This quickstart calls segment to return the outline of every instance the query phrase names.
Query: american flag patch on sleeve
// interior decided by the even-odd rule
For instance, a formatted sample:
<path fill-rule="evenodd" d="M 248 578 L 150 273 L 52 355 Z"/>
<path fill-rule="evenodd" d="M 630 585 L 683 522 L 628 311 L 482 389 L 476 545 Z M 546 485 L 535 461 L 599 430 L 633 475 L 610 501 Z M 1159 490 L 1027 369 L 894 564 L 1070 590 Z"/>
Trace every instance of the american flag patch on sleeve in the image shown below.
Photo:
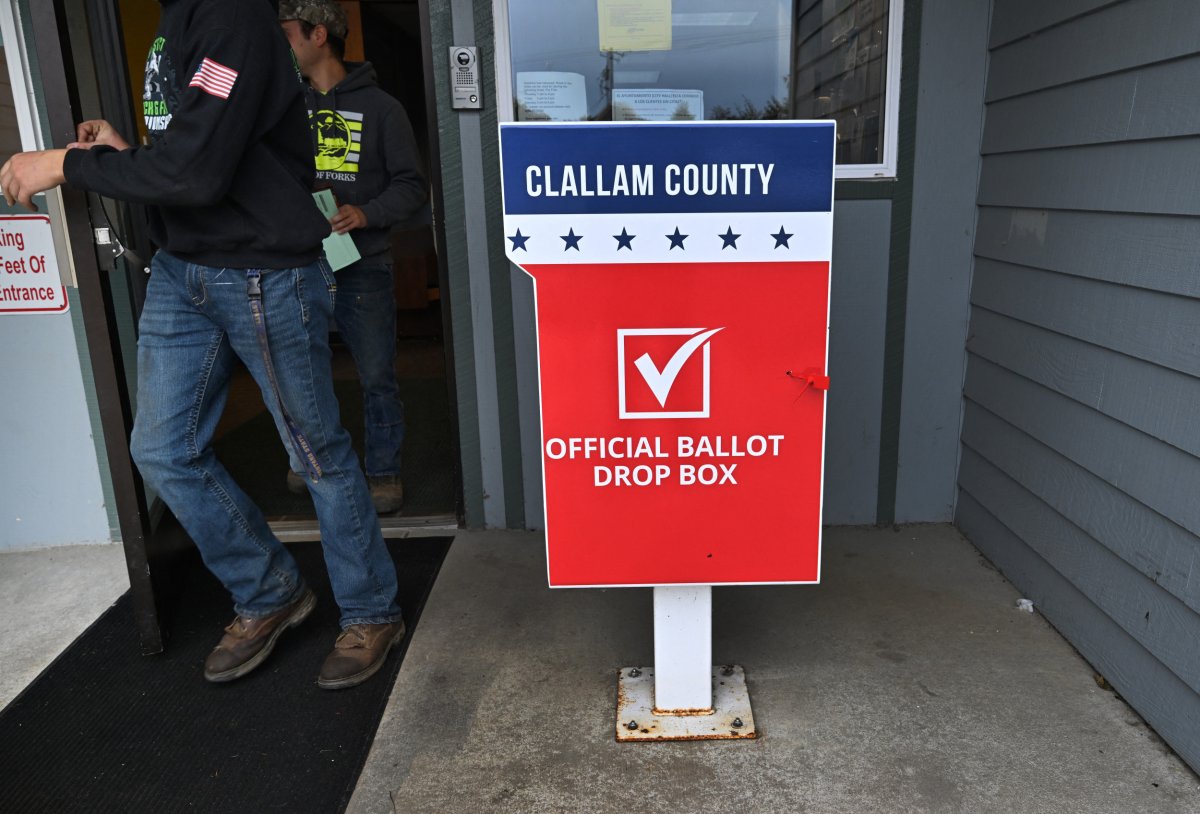
<path fill-rule="evenodd" d="M 189 83 L 189 87 L 196 87 L 213 96 L 223 99 L 228 99 L 238 76 L 238 72 L 208 58 L 204 58 L 198 70 Z"/>

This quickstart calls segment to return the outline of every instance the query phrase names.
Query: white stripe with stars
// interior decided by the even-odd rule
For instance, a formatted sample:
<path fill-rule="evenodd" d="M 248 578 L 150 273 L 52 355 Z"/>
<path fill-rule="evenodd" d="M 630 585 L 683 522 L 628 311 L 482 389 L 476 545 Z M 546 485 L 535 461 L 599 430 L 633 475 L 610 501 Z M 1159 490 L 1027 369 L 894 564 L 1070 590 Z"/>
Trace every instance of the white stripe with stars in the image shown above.
<path fill-rule="evenodd" d="M 770 213 L 587 215 L 505 215 L 505 246 L 508 257 L 515 263 L 670 263 L 795 261 L 828 260 L 832 252 L 832 213 L 828 212 Z"/>

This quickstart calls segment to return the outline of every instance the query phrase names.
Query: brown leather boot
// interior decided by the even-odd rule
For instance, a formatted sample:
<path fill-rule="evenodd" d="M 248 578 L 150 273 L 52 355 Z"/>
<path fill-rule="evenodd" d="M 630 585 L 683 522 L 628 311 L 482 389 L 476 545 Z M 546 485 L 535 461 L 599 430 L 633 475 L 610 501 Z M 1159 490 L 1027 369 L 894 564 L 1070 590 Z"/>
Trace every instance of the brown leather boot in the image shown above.
<path fill-rule="evenodd" d="M 400 476 L 394 475 L 372 476 L 367 479 L 372 502 L 378 515 L 389 514 L 399 511 L 403 504 L 403 484 Z"/>
<path fill-rule="evenodd" d="M 323 689 L 341 689 L 356 686 L 372 676 L 382 666 L 391 647 L 403 639 L 406 629 L 403 619 L 392 623 L 378 624 L 353 624 L 344 629 L 338 637 L 332 651 L 324 661 L 318 680 L 318 686 Z"/>
<path fill-rule="evenodd" d="M 311 612 L 315 606 L 315 595 L 306 588 L 302 595 L 279 611 L 266 617 L 251 619 L 239 615 L 225 630 L 225 634 L 205 661 L 204 678 L 211 682 L 224 682 L 233 680 L 250 672 L 265 660 L 272 650 L 279 635 L 288 628 L 300 624 Z"/>

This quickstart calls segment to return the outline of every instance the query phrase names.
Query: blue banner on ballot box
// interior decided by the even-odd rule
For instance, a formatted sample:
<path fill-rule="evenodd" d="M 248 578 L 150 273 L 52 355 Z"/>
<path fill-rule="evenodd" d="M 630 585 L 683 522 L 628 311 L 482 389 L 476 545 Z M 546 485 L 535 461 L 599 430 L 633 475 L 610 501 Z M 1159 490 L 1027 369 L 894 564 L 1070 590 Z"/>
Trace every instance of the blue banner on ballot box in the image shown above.
<path fill-rule="evenodd" d="M 546 125 L 501 128 L 504 204 L 506 215 L 539 214 L 723 213 L 730 212 L 827 212 L 832 209 L 833 129 L 828 123 L 758 123 L 748 126 L 725 123 L 690 124 L 683 128 L 651 123 L 589 128 L 576 125 Z"/>

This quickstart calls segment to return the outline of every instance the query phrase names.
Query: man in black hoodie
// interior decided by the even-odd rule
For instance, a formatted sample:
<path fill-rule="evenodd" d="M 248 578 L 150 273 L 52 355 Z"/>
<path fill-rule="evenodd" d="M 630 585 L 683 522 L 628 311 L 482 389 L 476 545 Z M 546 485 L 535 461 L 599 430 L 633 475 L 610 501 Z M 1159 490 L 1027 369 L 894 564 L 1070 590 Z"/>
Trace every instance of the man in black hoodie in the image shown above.
<path fill-rule="evenodd" d="M 83 122 L 71 148 L 19 154 L 0 168 L 0 187 L 6 199 L 34 209 L 31 196 L 64 182 L 102 194 L 147 205 L 156 252 L 139 327 L 137 413 L 130 451 L 147 483 L 166 501 L 201 551 L 205 563 L 231 593 L 237 616 L 205 663 L 205 678 L 218 682 L 239 678 L 262 663 L 283 631 L 305 620 L 316 602 L 291 556 L 272 532 L 262 514 L 215 457 L 211 444 L 238 358 L 258 382 L 296 469 L 306 473 L 317 511 L 329 577 L 341 612 L 342 631 L 319 673 L 318 685 L 329 690 L 356 685 L 378 670 L 392 645 L 404 635 L 395 571 L 334 397 L 327 337 L 335 290 L 334 278 L 322 254 L 322 241 L 331 229 L 311 198 L 313 171 L 301 80 L 269 4 L 263 0 L 162 0 L 162 17 L 147 59 L 143 106 L 151 143 L 132 147 L 106 121 Z"/>
<path fill-rule="evenodd" d="M 365 467 L 374 505 L 380 514 L 397 511 L 402 504 L 401 451 L 406 420 L 395 375 L 396 313 L 389 234 L 391 227 L 415 214 L 425 202 L 425 185 L 418 168 L 418 156 L 411 126 L 402 105 L 378 87 L 371 63 L 343 63 L 347 21 L 341 6 L 333 0 L 281 0 L 278 17 L 307 82 L 306 101 L 310 117 L 317 186 L 332 188 L 339 206 L 331 221 L 335 231 L 351 235 L 362 259 L 336 272 L 339 293 L 335 310 L 335 323 L 355 362 L 361 380 L 365 409 Z M 294 472 L 288 478 L 294 491 L 301 482 Z"/>

